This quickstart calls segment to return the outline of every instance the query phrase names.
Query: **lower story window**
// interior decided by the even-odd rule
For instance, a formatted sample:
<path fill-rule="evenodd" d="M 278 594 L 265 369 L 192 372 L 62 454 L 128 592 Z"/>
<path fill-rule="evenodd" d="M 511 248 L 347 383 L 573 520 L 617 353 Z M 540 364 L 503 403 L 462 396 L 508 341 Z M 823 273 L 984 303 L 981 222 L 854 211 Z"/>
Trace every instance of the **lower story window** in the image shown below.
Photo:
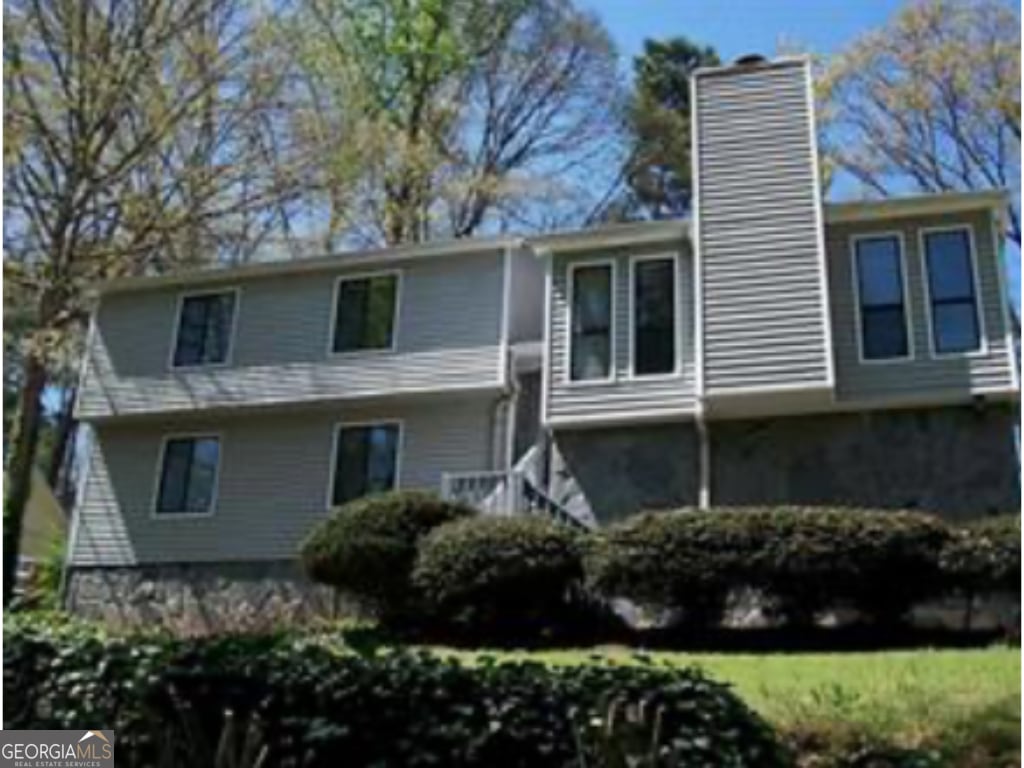
<path fill-rule="evenodd" d="M 332 504 L 337 506 L 369 494 L 393 489 L 396 484 L 400 426 L 396 422 L 364 425 L 342 425 L 337 429 L 335 451 L 335 462 L 331 495 Z"/>
<path fill-rule="evenodd" d="M 220 439 L 214 436 L 197 436 L 193 437 L 179 437 L 168 439 L 165 443 L 162 455 L 156 508 L 156 512 L 161 515 L 186 514 L 207 514 L 213 509 L 220 455 Z"/>

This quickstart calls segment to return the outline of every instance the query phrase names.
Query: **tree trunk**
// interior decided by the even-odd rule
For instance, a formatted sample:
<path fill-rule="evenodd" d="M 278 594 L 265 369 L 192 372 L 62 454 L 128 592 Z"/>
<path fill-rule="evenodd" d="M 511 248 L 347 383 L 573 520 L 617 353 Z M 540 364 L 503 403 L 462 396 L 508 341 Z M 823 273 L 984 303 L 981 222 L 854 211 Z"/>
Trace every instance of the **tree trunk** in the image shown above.
<path fill-rule="evenodd" d="M 51 489 L 58 498 L 62 499 L 61 487 L 61 480 L 66 468 L 68 450 L 74 430 L 74 424 L 73 411 L 76 391 L 76 387 L 71 387 L 64 394 L 61 410 L 57 418 L 55 439 L 46 466 L 47 475 L 46 479 Z"/>
<path fill-rule="evenodd" d="M 29 353 L 25 359 L 24 375 L 19 394 L 18 410 L 10 441 L 10 459 L 7 472 L 3 527 L 3 606 L 7 607 L 14 592 L 23 519 L 30 492 L 34 456 L 37 448 L 41 410 L 41 397 L 47 378 L 45 366 L 35 354 Z"/>

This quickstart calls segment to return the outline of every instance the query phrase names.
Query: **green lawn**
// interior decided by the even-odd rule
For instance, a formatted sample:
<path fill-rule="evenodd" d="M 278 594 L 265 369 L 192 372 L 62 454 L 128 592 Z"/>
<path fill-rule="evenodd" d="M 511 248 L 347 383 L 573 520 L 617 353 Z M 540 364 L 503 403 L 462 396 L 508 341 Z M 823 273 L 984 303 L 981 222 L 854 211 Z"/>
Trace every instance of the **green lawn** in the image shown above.
<path fill-rule="evenodd" d="M 1019 765 L 1021 673 L 1020 649 L 996 648 L 979 650 L 929 650 L 898 652 L 815 654 L 701 654 L 654 652 L 643 656 L 655 663 L 676 666 L 697 665 L 713 678 L 731 684 L 742 698 L 782 731 L 796 738 L 808 734 L 841 741 L 862 734 L 906 748 L 932 747 L 957 756 L 955 765 Z M 614 663 L 640 663 L 635 653 L 628 649 L 611 647 L 599 649 L 492 654 L 502 659 L 528 659 L 556 664 L 579 664 L 602 660 Z M 441 654 L 453 654 L 469 661 L 489 653 L 434 649 Z"/>

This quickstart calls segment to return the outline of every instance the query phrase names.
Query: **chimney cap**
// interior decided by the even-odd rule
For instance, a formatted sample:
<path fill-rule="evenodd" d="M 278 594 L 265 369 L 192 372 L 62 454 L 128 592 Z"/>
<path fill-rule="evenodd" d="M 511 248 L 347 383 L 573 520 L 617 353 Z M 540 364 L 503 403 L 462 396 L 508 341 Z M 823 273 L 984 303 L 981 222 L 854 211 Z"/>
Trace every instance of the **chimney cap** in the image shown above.
<path fill-rule="evenodd" d="M 751 53 L 742 55 L 736 58 L 733 63 L 736 66 L 758 66 L 769 63 L 763 55 L 755 53 Z"/>

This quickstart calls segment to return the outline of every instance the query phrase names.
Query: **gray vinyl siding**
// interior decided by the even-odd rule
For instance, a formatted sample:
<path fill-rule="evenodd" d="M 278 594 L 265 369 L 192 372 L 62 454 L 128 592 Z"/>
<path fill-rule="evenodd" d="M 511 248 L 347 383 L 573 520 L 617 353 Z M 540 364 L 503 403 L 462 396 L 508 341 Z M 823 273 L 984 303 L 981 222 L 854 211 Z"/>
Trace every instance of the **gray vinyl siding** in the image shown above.
<path fill-rule="evenodd" d="M 699 183 L 697 224 L 702 268 L 704 385 L 708 396 L 753 388 L 830 386 L 829 348 L 819 232 L 819 191 L 816 184 L 807 67 L 803 62 L 788 62 L 746 71 L 710 72 L 695 77 L 695 109 Z"/>
<path fill-rule="evenodd" d="M 837 397 L 840 401 L 947 396 L 964 399 L 975 393 L 1014 388 L 1014 376 L 1007 345 L 1007 329 L 1000 296 L 999 257 L 994 248 L 990 214 L 986 212 L 970 213 L 827 225 L 826 234 L 836 359 Z M 924 270 L 919 245 L 919 233 L 922 228 L 955 226 L 962 224 L 972 226 L 982 315 L 982 336 L 985 352 L 935 358 L 930 351 L 930 332 Z M 858 342 L 859 326 L 856 303 L 851 245 L 852 236 L 896 232 L 902 233 L 907 279 L 912 355 L 910 360 L 860 362 Z"/>
<path fill-rule="evenodd" d="M 695 406 L 695 374 L 693 332 L 693 303 L 692 258 L 688 247 L 678 240 L 628 249 L 601 250 L 573 255 L 557 254 L 553 257 L 550 317 L 547 420 L 554 424 L 606 420 L 610 421 L 662 415 L 668 417 L 691 414 Z M 677 323 L 681 353 L 680 374 L 633 378 L 630 374 L 630 259 L 634 256 L 671 255 L 678 254 Z M 612 259 L 615 265 L 613 343 L 613 380 L 606 383 L 569 382 L 569 268 L 573 263 Z"/>
<path fill-rule="evenodd" d="M 404 488 L 439 489 L 441 473 L 491 469 L 493 398 L 480 395 L 455 399 L 421 398 L 421 402 L 379 406 L 319 407 L 302 411 L 235 415 L 214 419 L 204 415 L 188 415 L 160 421 L 103 423 L 95 428 L 70 561 L 77 565 L 124 565 L 140 563 L 293 558 L 302 539 L 326 513 L 334 428 L 337 423 L 400 419 L 403 425 L 399 485 Z M 153 518 L 151 514 L 161 442 L 165 434 L 220 433 L 221 437 L 221 463 L 216 508 L 212 516 L 188 518 Z"/>
<path fill-rule="evenodd" d="M 509 310 L 509 341 L 513 343 L 522 342 L 536 342 L 542 340 L 544 311 L 544 261 L 530 249 L 522 248 L 514 251 L 510 263 L 510 292 L 511 302 Z"/>
<path fill-rule="evenodd" d="M 344 268 L 341 259 L 336 270 L 223 283 L 225 288 L 239 288 L 235 331 L 228 365 L 185 370 L 168 369 L 180 290 L 138 291 L 110 294 L 101 299 L 77 413 L 84 419 L 133 414 L 400 394 L 444 389 L 500 386 L 503 253 L 493 252 L 410 261 L 380 268 Z M 334 355 L 329 353 L 335 285 L 338 277 L 394 269 L 402 273 L 395 350 Z"/>

